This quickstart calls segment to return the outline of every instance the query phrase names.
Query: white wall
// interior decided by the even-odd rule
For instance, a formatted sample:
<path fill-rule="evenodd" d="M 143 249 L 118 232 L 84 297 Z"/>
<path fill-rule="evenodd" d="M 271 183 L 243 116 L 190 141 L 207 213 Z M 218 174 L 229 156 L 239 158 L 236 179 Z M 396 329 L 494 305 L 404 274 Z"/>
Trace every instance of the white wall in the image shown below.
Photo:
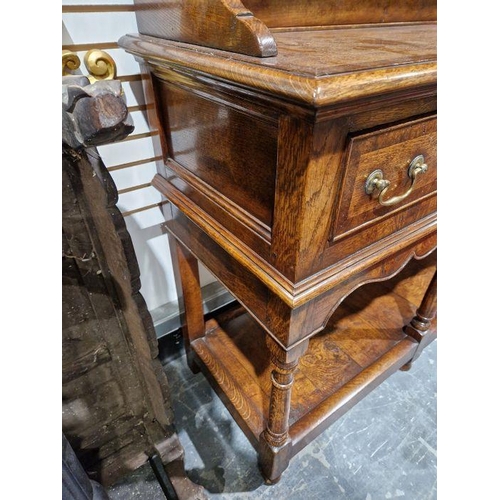
<path fill-rule="evenodd" d="M 134 133 L 124 141 L 100 147 L 99 151 L 119 190 L 118 208 L 122 211 L 136 251 L 141 273 L 142 293 L 151 312 L 177 300 L 177 296 L 167 236 L 162 232 L 161 225 L 165 221 L 158 205 L 161 201 L 159 193 L 149 184 L 155 172 L 154 152 L 144 109 L 144 101 L 139 66 L 133 57 L 118 47 L 116 42 L 123 34 L 138 32 L 132 0 L 63 0 L 62 29 L 62 47 L 76 52 L 82 61 L 82 67 L 74 73 L 87 74 L 83 62 L 86 51 L 92 48 L 104 50 L 111 55 L 117 65 L 117 76 L 122 82 L 126 99 L 135 127 Z M 214 282 L 214 277 L 200 265 L 202 285 Z M 134 138 L 145 133 L 146 137 Z M 134 161 L 137 165 L 129 166 Z"/>

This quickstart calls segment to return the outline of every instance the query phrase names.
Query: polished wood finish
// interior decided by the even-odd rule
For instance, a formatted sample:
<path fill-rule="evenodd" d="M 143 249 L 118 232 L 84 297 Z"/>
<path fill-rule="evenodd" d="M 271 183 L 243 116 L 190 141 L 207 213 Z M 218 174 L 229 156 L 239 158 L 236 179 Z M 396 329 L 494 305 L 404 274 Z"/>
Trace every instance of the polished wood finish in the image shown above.
<path fill-rule="evenodd" d="M 204 313 L 203 311 L 201 289 L 199 285 L 199 275 L 198 262 L 191 253 L 181 245 L 173 244 L 178 254 L 179 272 L 183 279 L 180 279 L 181 289 L 179 305 L 179 309 L 184 311 L 182 319 L 182 327 L 187 361 L 193 372 L 198 372 L 199 370 L 193 360 L 191 348 L 191 343 L 197 339 L 203 337 L 205 333 Z"/>
<path fill-rule="evenodd" d="M 295 287 L 296 292 L 293 296 L 283 285 L 289 284 L 282 278 L 278 283 L 273 279 L 277 274 L 260 273 L 252 258 L 253 254 L 241 254 L 239 246 L 227 245 L 229 234 L 219 225 L 213 239 L 205 234 L 214 228 L 202 218 L 197 225 L 172 206 L 165 215 L 171 219 L 166 223 L 169 229 L 238 298 L 269 333 L 284 347 L 290 346 L 319 332 L 325 325 L 333 310 L 347 294 L 364 283 L 390 276 L 399 271 L 412 257 L 423 258 L 436 247 L 435 216 L 420 221 L 413 232 L 404 239 L 397 233 L 358 254 L 359 260 L 347 259 L 340 261 L 336 267 L 329 267 L 325 271 Z M 377 250 L 381 251 L 390 247 L 390 256 L 382 268 Z M 180 205 L 188 216 L 195 218 L 197 214 L 191 205 Z M 169 199 L 177 204 L 177 192 L 167 190 Z M 154 186 L 168 186 L 156 176 Z"/>
<path fill-rule="evenodd" d="M 435 337 L 435 332 L 431 330 L 431 324 L 436 315 L 437 303 L 437 271 L 436 271 L 427 289 L 421 304 L 412 320 L 404 329 L 405 333 L 415 339 L 419 344 L 417 349 L 412 359 L 404 368 L 409 369 L 411 365 L 420 355 L 425 346 L 429 344 Z"/>
<path fill-rule="evenodd" d="M 288 28 L 300 26 L 323 26 L 371 23 L 375 24 L 384 23 L 425 21 L 435 21 L 437 16 L 435 0 L 399 0 L 395 1 L 379 0 L 362 1 L 358 0 L 309 0 L 305 2 L 301 0 L 243 0 L 246 7 L 252 11 L 254 15 L 271 28 Z"/>
<path fill-rule="evenodd" d="M 274 181 L 275 171 L 268 166 L 273 164 L 276 158 L 277 122 L 263 118 L 251 120 L 251 135 L 249 128 L 249 116 L 243 111 L 234 107 L 226 107 L 224 119 L 220 119 L 221 108 L 220 104 L 195 95 L 183 87 L 162 82 L 159 92 L 162 117 L 166 117 L 169 121 L 164 123 L 164 127 L 169 130 L 167 158 L 171 160 L 169 166 L 174 170 L 178 164 L 184 168 L 179 169 L 180 176 L 185 171 L 187 183 L 197 181 L 197 188 L 206 192 L 206 197 L 210 196 L 210 192 L 216 193 L 225 192 L 227 197 L 227 209 L 243 209 L 260 225 L 269 228 L 272 222 Z M 180 190 L 189 190 L 179 181 L 178 185 Z M 219 165 L 228 165 L 228 169 L 220 169 Z M 238 169 L 231 167 L 241 163 Z M 251 218 L 246 224 L 252 224 Z"/>
<path fill-rule="evenodd" d="M 339 28 L 327 30 L 284 32 L 275 33 L 279 51 L 277 57 L 260 59 L 211 49 L 201 46 L 195 46 L 139 35 L 130 35 L 120 38 L 119 44 L 128 51 L 151 62 L 158 76 L 173 65 L 177 67 L 182 60 L 182 66 L 195 74 L 214 77 L 241 86 L 315 107 L 318 113 L 326 112 L 323 106 L 347 104 L 360 99 L 368 101 L 370 97 L 378 96 L 378 108 L 385 99 L 392 100 L 395 93 L 409 93 L 412 99 L 422 95 L 435 95 L 437 65 L 436 60 L 436 24 L 404 24 L 396 26 L 363 26 L 356 28 Z M 298 43 L 296 36 L 299 32 L 303 44 Z M 341 106 L 336 112 L 342 112 Z"/>
<path fill-rule="evenodd" d="M 62 429 L 89 475 L 107 486 L 141 466 L 151 457 L 159 457 L 179 499 L 206 498 L 201 487 L 191 482 L 186 476 L 183 459 L 184 452 L 174 428 L 170 399 L 170 388 L 158 356 L 158 344 L 151 317 L 140 291 L 140 273 L 134 249 L 122 215 L 116 206 L 118 196 L 115 184 L 93 145 L 110 143 L 133 130 L 121 95 L 119 82 L 114 81 L 91 85 L 85 77 L 63 78 L 63 114 L 72 115 L 62 122 L 68 125 L 63 133 L 62 190 L 62 280 Z M 64 104 L 64 94 L 79 103 L 86 101 L 85 105 L 73 106 L 69 98 Z"/>
<path fill-rule="evenodd" d="M 340 193 L 340 206 L 332 232 L 334 241 L 364 226 L 375 224 L 392 212 L 401 210 L 412 204 L 421 202 L 422 198 L 435 194 L 437 186 L 436 158 L 437 122 L 435 116 L 381 130 L 351 137 L 347 148 L 345 180 Z M 411 183 L 408 173 L 408 167 L 412 159 L 422 154 L 430 168 L 416 180 L 415 186 L 410 195 L 401 202 L 391 206 L 382 206 L 378 200 L 378 191 L 369 196 L 362 189 L 369 174 L 378 168 L 383 170 L 384 178 L 391 181 L 386 198 L 401 195 L 409 189 Z M 412 222 L 408 217 L 421 218 L 421 213 L 407 213 L 399 223 L 404 226 Z M 431 211 L 435 211 L 434 204 Z"/>
<path fill-rule="evenodd" d="M 118 43 L 141 61 L 149 75 L 147 90 L 157 119 L 163 151 L 152 183 L 172 204 L 165 207 L 166 227 L 181 245 L 201 261 L 235 296 L 252 319 L 208 322 L 205 335 L 188 335 L 199 366 L 232 410 L 233 415 L 259 452 L 262 471 L 268 482 L 276 482 L 294 454 L 389 374 L 407 364 L 417 352 L 418 336 L 401 331 L 390 341 L 379 336 L 395 300 L 381 301 L 384 321 L 374 320 L 373 335 L 360 339 L 357 327 L 326 335 L 336 310 L 362 285 L 381 282 L 405 271 L 414 259 L 424 259 L 436 249 L 436 92 L 437 74 L 435 2 L 379 1 L 323 2 L 244 2 L 271 27 L 278 55 L 260 58 L 177 41 L 128 34 Z M 380 205 L 377 193 L 366 194 L 365 183 L 372 170 L 381 169 L 391 184 L 387 197 L 401 195 L 409 189 L 408 167 L 416 156 L 423 155 L 428 169 L 417 177 L 411 194 L 392 206 Z M 259 346 L 256 357 L 239 355 L 241 340 Z M 256 379 L 236 375 L 242 369 L 259 373 Z M 231 323 L 238 324 L 243 338 L 230 334 Z M 344 345 L 332 344 L 335 357 L 329 350 L 330 340 L 338 337 Z M 183 250 L 179 255 L 185 266 L 190 258 Z M 356 314 L 348 317 L 352 325 L 360 325 Z M 311 366 L 305 379 L 303 368 L 309 361 Z M 404 319 L 408 324 L 415 314 L 414 309 Z M 199 287 L 186 277 L 190 289 Z M 427 284 L 419 280 L 421 295 Z"/>
<path fill-rule="evenodd" d="M 308 348 L 297 365 L 294 353 L 287 364 L 276 360 L 275 353 L 280 349 L 264 349 L 269 337 L 242 307 L 236 307 L 218 314 L 206 322 L 206 335 L 193 342 L 192 346 L 204 371 L 214 384 L 218 392 L 252 443 L 260 449 L 261 455 L 266 456 L 273 449 L 262 451 L 268 443 L 277 448 L 285 444 L 294 455 L 325 428 L 338 418 L 389 375 L 409 362 L 417 351 L 417 343 L 404 333 L 402 328 L 411 321 L 416 309 L 421 289 L 430 282 L 435 268 L 435 254 L 421 261 L 412 261 L 401 273 L 387 282 L 374 283 L 360 288 L 347 297 L 332 316 L 323 332 L 310 340 Z M 273 406 L 273 391 L 289 391 L 293 376 L 294 381 L 290 400 L 279 399 L 278 403 L 289 406 L 288 430 L 284 431 L 284 412 Z M 276 365 L 281 365 L 281 378 L 276 385 Z M 428 327 L 429 336 L 435 334 L 435 326 L 432 322 Z M 272 464 L 261 458 L 264 470 Z M 269 426 L 282 431 L 269 433 Z M 269 470 L 265 477 L 273 477 Z"/>
<path fill-rule="evenodd" d="M 280 479 L 282 471 L 287 467 L 291 456 L 291 441 L 289 431 L 290 423 L 289 419 L 291 407 L 292 389 L 295 381 L 294 376 L 298 366 L 300 357 L 306 352 L 308 345 L 307 340 L 287 351 L 283 350 L 271 337 L 267 336 L 266 341 L 269 350 L 271 370 L 270 374 L 271 386 L 269 397 L 269 404 L 267 424 L 260 437 L 259 447 L 260 451 L 260 465 L 263 475 L 269 482 L 274 483 Z"/>
<path fill-rule="evenodd" d="M 345 25 L 429 22 L 436 21 L 437 15 L 435 0 L 400 0 L 396 1 L 378 0 L 361 1 L 317 0 L 306 2 L 302 0 L 273 0 L 264 2 L 258 0 L 186 0 L 173 2 L 169 0 L 134 0 L 139 32 L 145 35 L 224 50 L 262 58 L 276 56 L 278 51 L 277 31 L 270 31 L 281 28 L 341 26 Z"/>
<path fill-rule="evenodd" d="M 264 57 L 276 55 L 276 45 L 272 35 L 266 25 L 258 19 L 238 0 L 185 0 L 181 1 L 161 0 L 134 0 L 135 4 L 138 28 L 141 33 L 171 40 L 175 40 L 243 53 L 248 55 Z"/>

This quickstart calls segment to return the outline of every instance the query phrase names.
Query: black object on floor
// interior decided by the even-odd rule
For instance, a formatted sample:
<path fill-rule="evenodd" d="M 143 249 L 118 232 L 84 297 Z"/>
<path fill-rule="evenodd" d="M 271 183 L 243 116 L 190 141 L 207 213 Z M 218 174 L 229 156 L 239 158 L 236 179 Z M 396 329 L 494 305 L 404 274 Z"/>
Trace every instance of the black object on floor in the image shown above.
<path fill-rule="evenodd" d="M 170 480 L 166 472 L 162 462 L 159 456 L 155 454 L 149 460 L 150 465 L 167 500 L 178 500 L 178 497 Z"/>
<path fill-rule="evenodd" d="M 409 372 L 396 372 L 299 453 L 291 462 L 281 481 L 273 486 L 265 485 L 258 469 L 255 451 L 203 376 L 191 374 L 182 351 L 176 355 L 172 351 L 164 361 L 164 368 L 174 393 L 173 404 L 177 430 L 185 452 L 186 471 L 192 480 L 204 486 L 209 499 L 226 500 L 258 499 L 287 500 L 405 500 L 435 500 L 437 496 L 437 435 L 436 431 L 437 409 L 437 340 L 427 347 Z M 160 500 L 163 496 L 150 467 L 146 465 L 108 490 L 111 500 L 138 498 L 142 500 Z"/>

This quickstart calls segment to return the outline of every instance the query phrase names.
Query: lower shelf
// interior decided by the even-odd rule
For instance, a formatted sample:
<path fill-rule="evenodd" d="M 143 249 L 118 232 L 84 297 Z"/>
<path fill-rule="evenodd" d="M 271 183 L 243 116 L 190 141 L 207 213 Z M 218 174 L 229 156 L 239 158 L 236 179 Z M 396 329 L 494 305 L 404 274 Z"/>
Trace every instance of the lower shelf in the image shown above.
<path fill-rule="evenodd" d="M 393 280 L 365 285 L 347 297 L 332 317 L 324 331 L 312 338 L 295 374 L 290 413 L 290 435 L 294 454 L 310 442 L 327 427 L 384 380 L 410 360 L 418 345 L 401 330 L 411 320 L 434 271 L 435 266 L 413 261 Z M 271 365 L 265 342 L 265 332 L 242 307 L 237 306 L 207 321 L 205 337 L 195 340 L 192 346 L 202 370 L 251 442 L 257 447 L 260 434 L 266 426 L 271 388 Z M 427 337 L 430 342 L 435 336 L 435 323 L 433 330 Z"/>

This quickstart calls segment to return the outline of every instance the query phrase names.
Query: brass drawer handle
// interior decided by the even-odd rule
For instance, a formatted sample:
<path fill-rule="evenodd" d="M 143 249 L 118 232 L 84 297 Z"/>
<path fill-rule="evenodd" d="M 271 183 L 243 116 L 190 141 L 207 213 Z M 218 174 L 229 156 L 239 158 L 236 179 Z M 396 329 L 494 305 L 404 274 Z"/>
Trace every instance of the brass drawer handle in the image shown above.
<path fill-rule="evenodd" d="M 411 180 L 411 185 L 405 193 L 399 196 L 395 196 L 386 200 L 383 199 L 388 190 L 391 181 L 384 179 L 384 175 L 381 169 L 374 170 L 368 177 L 365 183 L 365 193 L 371 195 L 376 189 L 380 191 L 378 198 L 379 203 L 384 206 L 389 206 L 398 203 L 410 195 L 414 187 L 418 175 L 426 172 L 428 168 L 423 155 L 417 155 L 411 162 L 408 168 L 408 176 Z"/>

